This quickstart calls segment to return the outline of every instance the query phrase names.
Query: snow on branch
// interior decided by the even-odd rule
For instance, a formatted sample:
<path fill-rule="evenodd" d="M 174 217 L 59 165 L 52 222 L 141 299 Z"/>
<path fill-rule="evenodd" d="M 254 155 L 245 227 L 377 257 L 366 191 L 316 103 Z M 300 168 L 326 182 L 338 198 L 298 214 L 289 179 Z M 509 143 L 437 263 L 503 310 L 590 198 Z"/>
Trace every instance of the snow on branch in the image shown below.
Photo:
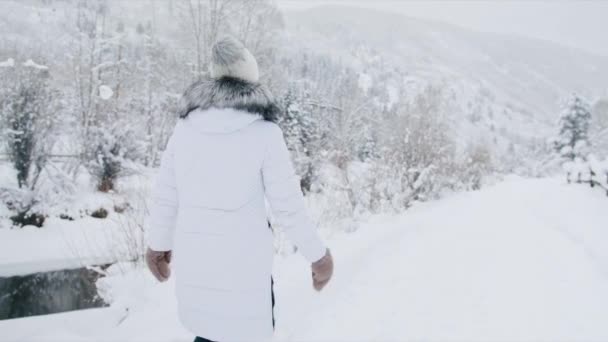
<path fill-rule="evenodd" d="M 22 66 L 29 67 L 41 70 L 48 70 L 48 68 L 47 66 L 35 63 L 32 59 L 29 59 L 21 65 L 24 65 Z"/>
<path fill-rule="evenodd" d="M 14 67 L 15 63 L 15 62 L 13 58 L 8 58 L 6 61 L 0 62 L 0 67 Z"/>

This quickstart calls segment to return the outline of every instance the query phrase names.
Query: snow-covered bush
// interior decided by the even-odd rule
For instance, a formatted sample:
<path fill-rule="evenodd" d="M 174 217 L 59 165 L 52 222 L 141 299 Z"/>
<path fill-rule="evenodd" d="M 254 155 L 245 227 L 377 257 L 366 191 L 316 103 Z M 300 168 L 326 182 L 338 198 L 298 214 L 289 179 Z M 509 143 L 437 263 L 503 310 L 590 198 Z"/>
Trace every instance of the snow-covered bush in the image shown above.
<path fill-rule="evenodd" d="M 459 163 L 458 167 L 459 171 L 455 174 L 460 178 L 460 183 L 466 188 L 475 190 L 480 189 L 483 184 L 483 178 L 493 171 L 493 162 L 491 154 L 487 147 L 483 143 L 473 145 L 469 146 L 465 153 L 464 160 Z"/>
<path fill-rule="evenodd" d="M 115 181 L 119 177 L 129 175 L 137 171 L 139 162 L 143 161 L 145 150 L 139 132 L 133 127 L 120 121 L 115 122 L 111 122 L 91 128 L 89 136 L 89 140 L 86 145 L 87 161 L 86 166 L 89 171 L 94 177 L 97 183 L 96 187 L 99 191 L 106 192 L 113 190 Z"/>
<path fill-rule="evenodd" d="M 395 111 L 384 117 L 381 123 L 378 145 L 378 168 L 381 182 L 376 182 L 375 196 L 380 196 L 376 201 L 391 203 L 394 209 L 399 210 L 409 207 L 413 201 L 424 200 L 435 196 L 450 183 L 455 161 L 454 143 L 448 134 L 448 128 L 442 116 L 445 115 L 440 88 L 429 87 L 419 94 L 410 102 L 402 102 L 397 105 Z"/>

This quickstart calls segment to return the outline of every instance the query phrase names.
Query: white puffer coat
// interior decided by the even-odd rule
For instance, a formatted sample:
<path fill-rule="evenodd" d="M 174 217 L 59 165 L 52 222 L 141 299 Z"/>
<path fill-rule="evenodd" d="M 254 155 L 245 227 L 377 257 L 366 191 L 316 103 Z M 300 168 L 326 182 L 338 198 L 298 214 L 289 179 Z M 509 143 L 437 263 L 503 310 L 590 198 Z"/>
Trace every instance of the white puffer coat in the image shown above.
<path fill-rule="evenodd" d="M 217 341 L 260 341 L 271 337 L 273 333 L 270 284 L 273 256 L 273 237 L 268 225 L 265 198 L 272 212 L 273 224 L 284 230 L 306 259 L 312 263 L 324 255 L 326 249 L 316 233 L 305 207 L 298 180 L 294 172 L 281 130 L 276 124 L 263 120 L 261 116 L 240 110 L 210 108 L 206 110 L 196 109 L 178 123 L 163 155 L 156 186 L 153 192 L 148 239 L 150 248 L 159 251 L 173 250 L 174 256 L 172 263 L 176 284 L 179 316 L 185 327 L 198 336 Z"/>

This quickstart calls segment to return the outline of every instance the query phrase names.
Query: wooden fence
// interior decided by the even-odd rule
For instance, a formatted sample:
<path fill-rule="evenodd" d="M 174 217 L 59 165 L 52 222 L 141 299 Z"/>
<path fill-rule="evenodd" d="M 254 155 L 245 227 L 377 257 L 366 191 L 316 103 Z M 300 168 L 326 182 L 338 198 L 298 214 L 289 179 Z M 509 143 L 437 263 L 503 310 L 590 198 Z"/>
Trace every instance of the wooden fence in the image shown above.
<path fill-rule="evenodd" d="M 603 190 L 608 197 L 608 159 L 602 162 L 596 160 L 590 157 L 590 160 L 584 162 L 580 161 L 570 162 L 563 166 L 566 171 L 567 177 L 567 182 L 570 183 L 587 184 L 592 188 L 598 188 Z"/>

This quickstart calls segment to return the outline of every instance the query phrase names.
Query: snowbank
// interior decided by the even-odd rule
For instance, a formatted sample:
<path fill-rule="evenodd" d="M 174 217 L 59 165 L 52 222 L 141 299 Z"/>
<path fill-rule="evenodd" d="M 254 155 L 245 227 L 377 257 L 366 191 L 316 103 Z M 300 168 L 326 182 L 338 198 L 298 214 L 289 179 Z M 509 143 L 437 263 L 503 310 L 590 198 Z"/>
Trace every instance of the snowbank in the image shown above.
<path fill-rule="evenodd" d="M 47 219 L 44 228 L 38 228 L 33 226 L 11 229 L 0 229 L 0 277 L 5 277 L 17 275 L 25 275 L 40 272 L 77 268 L 92 265 L 100 265 L 116 262 L 122 256 L 128 255 L 128 246 L 123 246 L 122 232 L 112 217 L 105 219 L 88 218 L 71 221 L 54 218 Z"/>
<path fill-rule="evenodd" d="M 578 159 L 563 164 L 563 168 L 567 175 L 567 182 L 586 183 L 593 187 L 597 186 L 604 189 L 608 196 L 608 158 L 606 158 L 602 161 L 593 155 L 589 155 L 586 162 Z"/>
<path fill-rule="evenodd" d="M 46 206 L 40 210 L 47 216 L 42 229 L 34 226 L 13 227 L 9 217 L 15 214 L 0 203 L 0 277 L 28 274 L 112 263 L 119 261 L 136 260 L 142 253 L 145 245 L 143 223 L 146 212 L 146 198 L 151 174 L 142 174 L 121 179 L 119 183 L 120 193 L 129 195 L 122 195 L 118 193 L 101 193 L 93 190 L 87 179 L 80 179 L 75 186 L 73 195 L 61 197 L 64 202 Z"/>

